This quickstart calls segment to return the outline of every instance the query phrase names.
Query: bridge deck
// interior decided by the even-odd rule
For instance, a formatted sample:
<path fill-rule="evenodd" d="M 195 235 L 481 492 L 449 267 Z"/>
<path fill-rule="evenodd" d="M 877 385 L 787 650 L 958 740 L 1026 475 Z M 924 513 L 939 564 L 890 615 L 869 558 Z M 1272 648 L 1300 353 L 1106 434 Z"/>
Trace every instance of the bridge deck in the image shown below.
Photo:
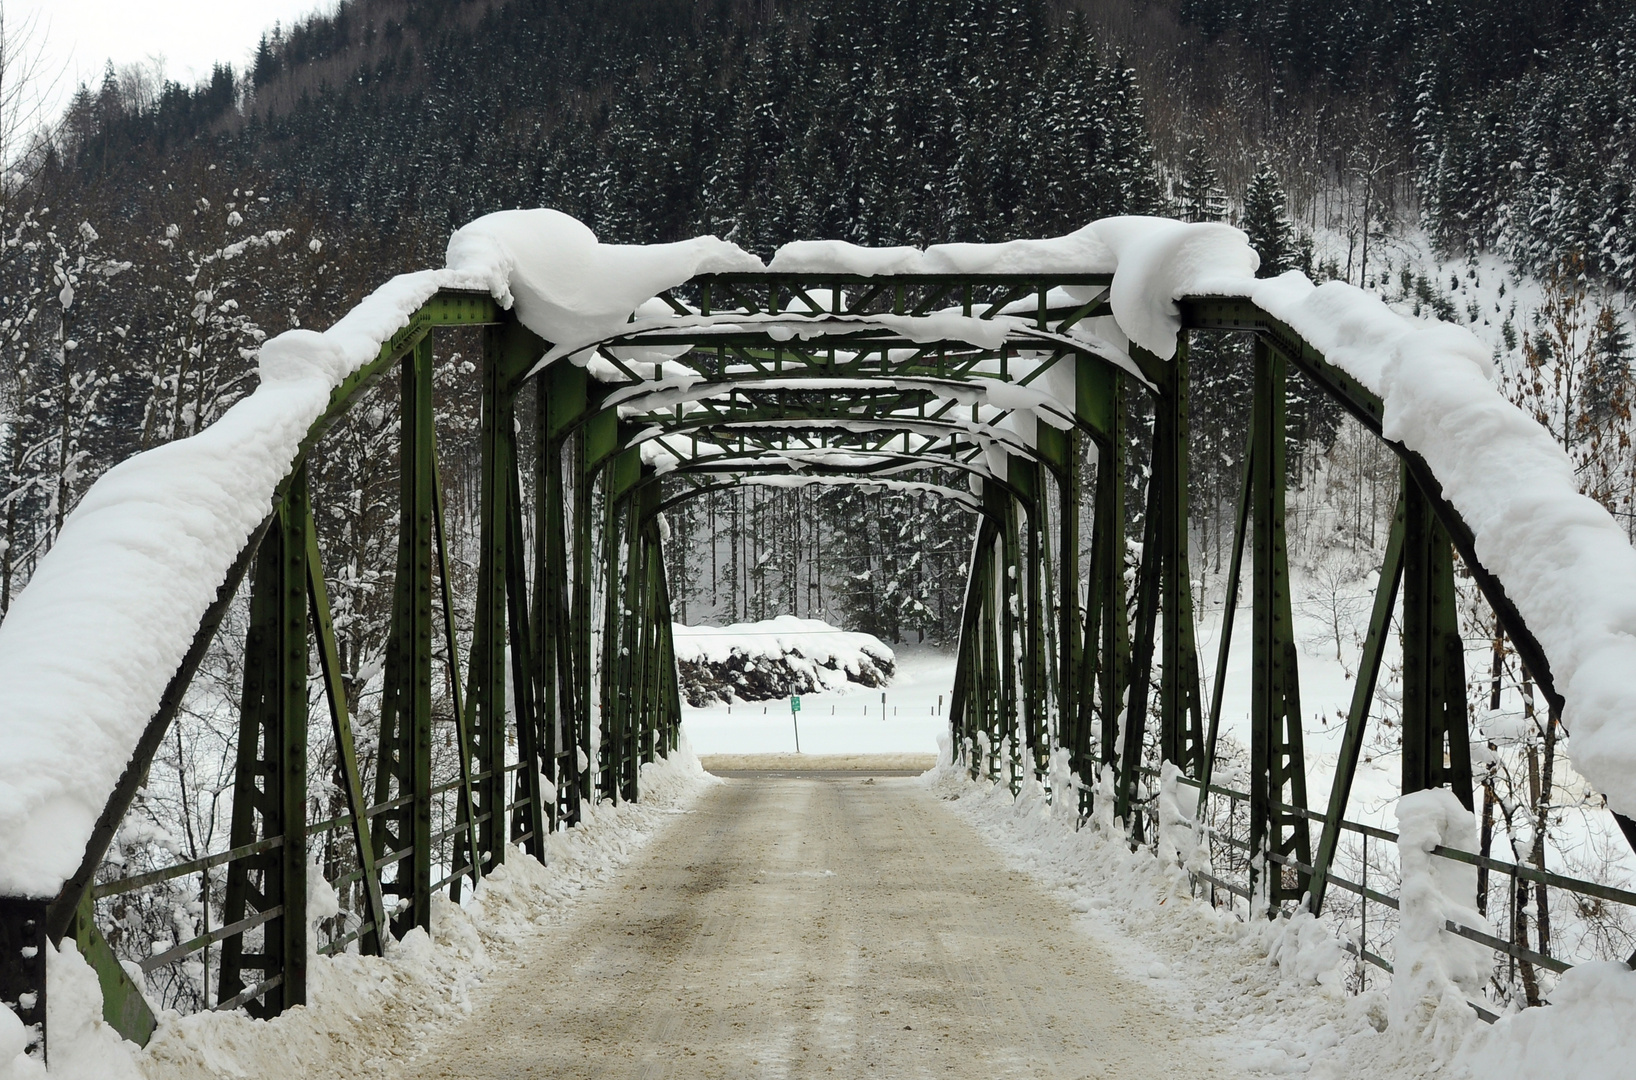
<path fill-rule="evenodd" d="M 969 827 L 912 780 L 829 771 L 815 775 L 734 779 L 710 792 L 612 880 L 584 900 L 573 920 L 486 988 L 471 1017 L 401 1074 L 416 1077 L 758 1077 L 762 1076 L 933 1077 L 1224 1077 L 1240 1075 L 1189 1041 L 1188 1027 L 1145 987 L 1124 977 L 1094 940 L 1072 931 L 1069 908 L 1005 866 Z"/>

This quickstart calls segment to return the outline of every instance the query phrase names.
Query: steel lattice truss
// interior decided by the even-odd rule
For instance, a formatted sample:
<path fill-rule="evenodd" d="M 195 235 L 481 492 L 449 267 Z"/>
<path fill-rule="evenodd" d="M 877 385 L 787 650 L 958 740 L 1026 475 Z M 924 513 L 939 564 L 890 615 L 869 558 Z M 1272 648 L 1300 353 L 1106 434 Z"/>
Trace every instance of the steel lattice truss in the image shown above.
<path fill-rule="evenodd" d="M 661 295 L 605 340 L 557 345 L 539 340 L 485 294 L 439 293 L 334 398 L 302 447 L 310 453 L 373 381 L 396 374 L 401 388 L 400 529 L 375 784 L 363 791 L 303 458 L 280 487 L 274 510 L 232 569 L 97 829 L 79 872 L 53 900 L 0 899 L 0 1000 L 38 994 L 24 1020 L 44 1022 L 43 950 L 22 961 L 21 947 L 71 935 L 102 976 L 110 1022 L 145 1041 L 154 1018 L 98 930 L 97 901 L 226 863 L 225 926 L 142 963 L 149 970 L 221 941 L 219 1004 L 269 1015 L 305 1001 L 308 838 L 336 829 L 350 846 L 361 921 L 332 946 L 379 952 L 385 936 L 429 925 L 432 895 L 477 881 L 503 861 L 508 841 L 541 856 L 547 832 L 576 823 L 589 799 L 636 799 L 640 764 L 675 747 L 681 717 L 658 514 L 683 500 L 740 483 L 908 484 L 953 499 L 976 516 L 951 717 L 955 750 L 969 767 L 1005 781 L 1047 780 L 1051 750 L 1063 747 L 1077 776 L 1111 775 L 1115 813 L 1141 841 L 1151 794 L 1142 754 L 1150 742 L 1206 796 L 1212 785 L 1232 603 L 1213 688 L 1201 688 L 1188 565 L 1188 336 L 1231 331 L 1255 336 L 1253 415 L 1228 590 L 1248 589 L 1254 626 L 1249 851 L 1259 853 L 1246 884 L 1213 883 L 1269 902 L 1322 904 L 1395 604 L 1403 610 L 1403 790 L 1448 784 L 1471 805 L 1463 659 L 1454 609 L 1454 551 L 1478 580 L 1540 688 L 1557 700 L 1547 660 L 1423 463 L 1401 447 L 1402 489 L 1328 807 L 1308 807 L 1284 526 L 1286 377 L 1296 367 L 1379 436 L 1381 403 L 1249 301 L 1187 300 L 1176 359 L 1111 347 L 1094 329 L 1108 315 L 1106 275 L 861 276 L 763 273 L 706 275 Z M 135 879 L 108 881 L 101 864 L 214 633 L 246 577 L 251 596 L 230 852 Z M 432 334 L 451 325 L 482 327 L 479 536 L 475 611 L 458 619 L 451 588 L 432 399 Z M 308 635 L 317 651 L 347 811 L 328 823 L 306 820 Z M 432 684 L 449 680 L 458 768 L 434 776 Z M 534 441 L 518 436 L 518 395 L 533 383 Z M 1152 426 L 1146 462 L 1132 463 L 1131 417 Z M 942 314 L 993 324 L 993 333 L 940 332 Z M 1089 569 L 1081 576 L 1081 493 L 1092 504 Z M 1126 507 L 1127 471 L 1146 466 L 1144 506 Z M 924 481 L 928 470 L 980 479 L 967 487 Z M 1127 585 L 1127 541 L 1141 541 L 1133 587 Z M 1085 441 L 1095 444 L 1095 476 L 1080 476 Z M 473 627 L 464 651 L 455 625 Z"/>

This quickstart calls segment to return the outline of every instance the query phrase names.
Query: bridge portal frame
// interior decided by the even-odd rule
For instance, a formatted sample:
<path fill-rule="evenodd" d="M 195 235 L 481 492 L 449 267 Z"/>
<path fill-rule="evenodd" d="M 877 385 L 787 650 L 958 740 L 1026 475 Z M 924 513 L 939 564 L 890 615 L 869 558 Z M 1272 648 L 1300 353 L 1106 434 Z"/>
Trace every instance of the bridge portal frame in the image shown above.
<path fill-rule="evenodd" d="M 105 1018 L 130 1039 L 146 1042 L 154 1017 L 96 926 L 96 898 L 226 863 L 228 924 L 170 953 L 227 941 L 217 1003 L 269 1015 L 305 1001 L 306 837 L 332 828 L 351 832 L 363 888 L 360 924 L 336 944 L 378 953 L 385 934 L 429 926 L 432 893 L 491 873 L 514 842 L 541 858 L 547 831 L 576 824 L 587 800 L 637 798 L 641 763 L 675 748 L 681 715 L 658 514 L 666 507 L 659 470 L 642 460 L 642 443 L 685 431 L 715 444 L 840 418 L 800 408 L 729 405 L 707 420 L 676 406 L 676 425 L 652 437 L 656 416 L 621 416 L 621 392 L 650 382 L 625 350 L 684 347 L 710 386 L 806 378 L 875 382 L 898 396 L 867 408 L 855 442 L 828 442 L 884 464 L 831 473 L 866 480 L 910 467 L 976 470 L 996 442 L 1005 449 L 1003 476 L 985 472 L 963 615 L 950 727 L 957 755 L 997 779 L 996 742 L 1015 731 L 1007 778 L 1049 780 L 1050 751 L 1063 748 L 1077 777 L 1111 769 L 1115 814 L 1142 840 L 1145 728 L 1156 688 L 1157 752 L 1198 785 L 1201 806 L 1211 792 L 1229 631 L 1206 709 L 1198 673 L 1187 543 L 1188 335 L 1197 332 L 1243 332 L 1255 337 L 1254 411 L 1228 585 L 1236 597 L 1248 542 L 1253 633 L 1251 848 L 1278 872 L 1252 870 L 1251 890 L 1268 914 L 1293 901 L 1321 907 L 1395 601 L 1401 596 L 1405 629 L 1404 792 L 1449 782 L 1470 806 L 1463 670 L 1453 606 L 1454 550 L 1482 589 L 1553 708 L 1561 707 L 1544 654 L 1499 583 L 1476 559 L 1471 534 L 1421 459 L 1397 443 L 1403 482 L 1327 813 L 1308 811 L 1283 521 L 1285 380 L 1293 366 L 1379 436 L 1382 403 L 1283 324 L 1246 300 L 1186 299 L 1174 362 L 1132 348 L 1124 365 L 1072 334 L 1082 321 L 1106 316 L 1107 275 L 920 275 L 906 277 L 770 273 L 703 276 L 658 298 L 691 325 L 631 328 L 585 348 L 607 380 L 568 360 L 540 366 L 550 347 L 482 293 L 440 292 L 333 394 L 263 522 L 234 563 L 97 823 L 80 868 L 55 898 L 0 898 L 0 997 L 44 1032 L 43 944 L 72 936 L 103 982 Z M 363 789 L 311 508 L 305 458 L 369 385 L 395 368 L 400 376 L 400 538 L 374 802 Z M 231 851 L 119 883 L 94 879 L 213 636 L 247 576 L 253 580 Z M 483 328 L 479 561 L 470 646 L 462 668 L 432 410 L 430 334 L 447 325 Z M 1071 423 L 1018 448 L 997 429 L 943 453 L 888 449 L 893 432 L 925 432 L 939 423 L 899 385 L 1012 381 L 1007 365 L 1021 350 L 1075 365 Z M 314 635 L 348 811 L 330 822 L 306 822 L 307 633 Z M 998 350 L 959 341 L 909 341 L 876 315 L 926 316 L 954 300 L 970 318 L 1029 315 Z M 1139 401 L 1148 402 L 1152 436 L 1134 598 L 1126 592 L 1128 446 Z M 439 633 L 454 710 L 459 775 L 438 786 L 430 775 L 431 693 Z M 730 316 L 798 317 L 829 324 L 818 346 L 719 317 L 725 296 Z M 1080 590 L 1081 444 L 1097 447 L 1087 589 Z M 675 472 L 750 480 L 769 466 L 697 458 Z M 526 461 L 517 433 L 519 392 L 534 383 L 536 445 Z M 455 826 L 433 834 L 431 800 L 453 791 Z M 530 564 L 521 476 L 533 471 L 533 550 Z M 433 848 L 450 841 L 448 875 L 433 882 Z M 1048 513 L 1059 514 L 1054 587 Z M 245 933 L 260 926 L 261 953 L 245 953 Z M 1093 810 L 1094 786 L 1082 784 L 1081 810 Z M 516 738 L 520 761 L 507 764 L 507 737 Z M 1053 629 L 1056 679 L 1045 675 Z M 603 581 L 600 631 L 592 586 Z M 507 663 L 517 693 L 507 714 Z M 600 743 L 597 770 L 582 755 Z"/>

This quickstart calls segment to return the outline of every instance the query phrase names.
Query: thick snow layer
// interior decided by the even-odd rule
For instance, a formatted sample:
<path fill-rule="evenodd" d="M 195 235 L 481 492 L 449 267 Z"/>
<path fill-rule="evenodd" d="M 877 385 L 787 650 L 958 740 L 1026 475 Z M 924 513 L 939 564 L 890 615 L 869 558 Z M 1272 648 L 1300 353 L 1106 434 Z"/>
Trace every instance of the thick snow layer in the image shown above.
<path fill-rule="evenodd" d="M 840 273 L 870 276 L 889 274 L 1002 274 L 1056 273 L 1107 274 L 1114 272 L 1117 258 L 1100 232 L 1099 222 L 1056 238 L 1024 239 L 989 244 L 959 243 L 935 245 L 922 251 L 913 247 L 867 248 L 840 241 L 796 241 L 778 249 L 768 267 L 773 271 L 795 273 Z"/>
<path fill-rule="evenodd" d="M 121 1040 L 101 1019 L 101 999 L 94 973 L 72 948 L 51 957 L 52 994 L 48 999 L 52 1062 L 48 1074 L 36 1060 L 18 1056 L 22 1026 L 0 1005 L 0 1080 L 200 1080 L 223 1077 L 322 1077 L 397 1076 L 439 1028 L 461 1022 L 470 1009 L 472 992 L 534 938 L 558 932 L 585 893 L 633 859 L 702 792 L 721 782 L 705 774 L 685 744 L 671 758 L 643 766 L 641 802 L 591 807 L 582 825 L 549 837 L 546 866 L 513 847 L 504 866 L 483 881 L 462 906 L 440 895 L 434 899 L 432 934 L 414 929 L 383 958 L 349 955 L 309 958 L 309 1007 L 293 1009 L 269 1021 L 251 1019 L 244 1013 L 163 1014 L 155 1036 L 145 1051 Z"/>
<path fill-rule="evenodd" d="M 1465 851 L 1478 850 L 1475 819 L 1447 787 L 1404 794 L 1396 805 L 1400 865 L 1399 922 L 1388 1011 L 1393 1026 L 1411 1028 L 1438 1046 L 1442 1057 L 1453 1053 L 1469 1029 L 1470 1011 L 1466 998 L 1479 998 L 1494 955 L 1488 947 L 1447 931 L 1448 921 L 1485 933 L 1494 932 L 1476 908 L 1476 868 L 1460 862 L 1434 857 L 1431 850 L 1440 845 Z"/>
<path fill-rule="evenodd" d="M 766 268 L 776 272 L 857 274 L 867 276 L 913 273 L 919 272 L 924 255 L 920 249 L 908 246 L 881 248 L 862 247 L 841 240 L 793 241 L 778 249 Z"/>
<path fill-rule="evenodd" d="M 601 244 L 588 227 L 570 216 L 548 209 L 504 211 L 484 216 L 456 231 L 449 241 L 447 258 L 450 268 L 486 275 L 485 287 L 508 309 L 514 304 L 520 321 L 547 341 L 558 344 L 593 340 L 606 335 L 657 294 L 702 273 L 765 269 L 760 260 L 732 244 L 712 237 L 700 237 L 676 243 L 646 246 Z"/>
<path fill-rule="evenodd" d="M 1259 259 L 1242 231 L 1220 223 L 1185 223 L 1158 218 L 1129 216 L 1104 219 L 1094 224 L 1099 236 L 1114 251 L 1118 264 L 1108 299 L 1115 318 L 1130 340 L 1165 360 L 1174 356 L 1181 323 L 1176 301 L 1186 296 L 1223 294 L 1237 295 L 1259 267 Z"/>
<path fill-rule="evenodd" d="M 1547 1076 L 1571 1077 L 1575 1080 L 1626 1080 L 1633 1072 L 1630 1038 L 1632 1017 L 1636 1017 L 1636 972 L 1617 960 L 1580 965 L 1563 974 L 1552 992 L 1550 1007 L 1528 1010 L 1500 1019 L 1488 1032 L 1480 1032 L 1470 1042 L 1465 1060 L 1473 1076 L 1488 1080 L 1533 1080 Z"/>

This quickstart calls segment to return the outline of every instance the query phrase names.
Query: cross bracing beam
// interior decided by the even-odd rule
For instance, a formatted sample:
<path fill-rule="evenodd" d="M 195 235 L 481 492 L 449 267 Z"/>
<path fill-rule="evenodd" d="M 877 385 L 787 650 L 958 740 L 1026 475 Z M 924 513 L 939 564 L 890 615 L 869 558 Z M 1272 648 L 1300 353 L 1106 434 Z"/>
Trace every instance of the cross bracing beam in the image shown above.
<path fill-rule="evenodd" d="M 685 328 L 665 320 L 647 328 L 636 322 L 620 333 L 570 347 L 560 347 L 542 359 L 542 367 L 564 360 L 599 367 L 598 377 L 613 385 L 637 385 L 663 379 L 667 368 L 716 377 L 773 377 L 809 371 L 839 377 L 870 375 L 945 378 L 975 373 L 996 373 L 1009 378 L 1014 368 L 1026 380 L 1041 358 L 1059 354 L 1083 356 L 1150 386 L 1163 377 L 1163 368 L 1153 361 L 1142 362 L 1106 340 L 1083 334 L 1062 334 L 1008 322 L 996 324 L 967 319 L 953 329 L 967 336 L 954 337 L 946 323 L 928 315 L 924 327 L 884 327 L 869 321 L 801 318 L 748 320 L 728 317 L 687 319 Z"/>

